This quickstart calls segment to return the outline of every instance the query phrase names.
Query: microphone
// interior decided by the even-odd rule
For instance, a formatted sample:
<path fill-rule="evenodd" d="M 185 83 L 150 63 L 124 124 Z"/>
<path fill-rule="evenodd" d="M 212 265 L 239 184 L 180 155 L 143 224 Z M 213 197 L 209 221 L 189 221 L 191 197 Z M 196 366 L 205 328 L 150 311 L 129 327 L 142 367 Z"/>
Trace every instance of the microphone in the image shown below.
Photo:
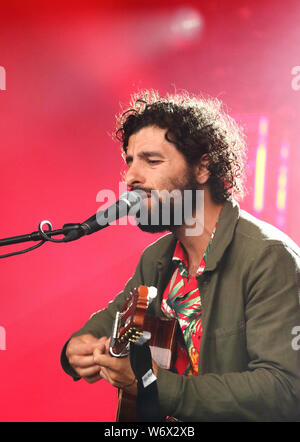
<path fill-rule="evenodd" d="M 100 211 L 82 223 L 81 227 L 83 235 L 88 235 L 98 231 L 108 226 L 111 222 L 115 221 L 120 218 L 126 216 L 133 207 L 136 209 L 135 214 L 140 209 L 142 201 L 148 195 L 143 191 L 139 191 L 127 191 L 122 194 L 117 202 L 108 207 L 105 211 Z"/>
<path fill-rule="evenodd" d="M 39 225 L 39 230 L 28 234 L 8 238 L 0 239 L 0 246 L 30 241 L 40 241 L 39 244 L 23 250 L 3 255 L 0 255 L 0 258 L 3 258 L 28 252 L 42 245 L 47 241 L 56 242 L 67 242 L 76 240 L 85 235 L 89 235 L 106 227 L 112 222 L 126 215 L 136 215 L 141 207 L 143 199 L 149 197 L 145 191 L 139 189 L 134 191 L 127 191 L 122 194 L 117 202 L 109 207 L 104 211 L 99 211 L 94 215 L 82 223 L 72 223 L 64 224 L 63 229 L 56 230 L 52 230 L 52 224 L 48 221 L 42 221 Z M 51 238 L 56 235 L 64 235 L 64 239 L 53 239 Z M 45 232 L 43 228 L 44 223 L 48 225 L 49 229 Z M 135 208 L 135 213 L 129 213 L 132 208 Z"/>

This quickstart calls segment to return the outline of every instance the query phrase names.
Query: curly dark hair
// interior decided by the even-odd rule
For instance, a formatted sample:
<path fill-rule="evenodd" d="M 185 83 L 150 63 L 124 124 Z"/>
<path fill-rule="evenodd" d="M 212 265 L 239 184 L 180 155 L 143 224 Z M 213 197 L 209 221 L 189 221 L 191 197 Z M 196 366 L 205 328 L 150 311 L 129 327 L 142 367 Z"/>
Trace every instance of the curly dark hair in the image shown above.
<path fill-rule="evenodd" d="M 167 130 L 165 137 L 170 142 L 183 154 L 188 164 L 192 166 L 197 163 L 205 153 L 209 161 L 208 169 L 210 173 L 208 183 L 213 201 L 219 204 L 233 197 L 237 200 L 242 199 L 245 193 L 244 185 L 246 153 L 246 146 L 244 133 L 234 120 L 222 109 L 222 103 L 216 99 L 197 98 L 186 93 L 170 95 L 162 98 L 157 91 L 149 90 L 133 95 L 128 109 L 117 115 L 117 126 L 115 134 L 118 140 L 122 142 L 122 153 L 126 156 L 129 137 L 145 127 L 154 126 Z"/>

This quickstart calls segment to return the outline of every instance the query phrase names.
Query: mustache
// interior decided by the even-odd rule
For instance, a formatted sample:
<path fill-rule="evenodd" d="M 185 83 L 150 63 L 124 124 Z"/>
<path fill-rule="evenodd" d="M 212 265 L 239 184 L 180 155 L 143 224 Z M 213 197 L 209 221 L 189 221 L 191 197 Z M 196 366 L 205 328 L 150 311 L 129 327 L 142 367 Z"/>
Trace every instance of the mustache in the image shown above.
<path fill-rule="evenodd" d="M 153 192 L 159 192 L 155 189 L 148 188 L 138 187 L 133 187 L 128 190 L 133 191 L 142 191 L 150 195 L 152 191 Z"/>

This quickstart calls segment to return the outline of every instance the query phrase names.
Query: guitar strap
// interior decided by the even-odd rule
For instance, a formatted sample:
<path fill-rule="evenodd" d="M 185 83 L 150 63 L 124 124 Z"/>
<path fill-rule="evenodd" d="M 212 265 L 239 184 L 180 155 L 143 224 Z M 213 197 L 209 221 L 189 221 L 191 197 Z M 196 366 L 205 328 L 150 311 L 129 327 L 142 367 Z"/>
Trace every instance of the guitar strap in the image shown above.
<path fill-rule="evenodd" d="M 156 379 L 153 372 L 151 352 L 147 341 L 143 339 L 139 339 L 135 342 L 130 344 L 130 358 L 131 366 L 137 380 L 137 387 L 138 391 L 136 403 L 137 417 L 140 422 L 150 421 L 157 422 L 163 421 L 160 415 L 157 384 Z"/>

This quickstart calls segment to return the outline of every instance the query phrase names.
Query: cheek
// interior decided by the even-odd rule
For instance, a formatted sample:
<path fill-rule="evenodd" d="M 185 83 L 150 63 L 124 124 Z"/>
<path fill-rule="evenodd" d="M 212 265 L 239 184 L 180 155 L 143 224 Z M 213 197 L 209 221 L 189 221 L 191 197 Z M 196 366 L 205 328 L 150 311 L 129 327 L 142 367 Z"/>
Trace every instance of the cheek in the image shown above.
<path fill-rule="evenodd" d="M 166 182 L 166 187 L 164 187 L 168 190 L 172 190 L 176 189 L 180 190 L 190 188 L 194 183 L 194 179 L 191 171 L 185 170 L 181 170 L 176 173 L 172 174 L 172 178 L 171 176 Z"/>

